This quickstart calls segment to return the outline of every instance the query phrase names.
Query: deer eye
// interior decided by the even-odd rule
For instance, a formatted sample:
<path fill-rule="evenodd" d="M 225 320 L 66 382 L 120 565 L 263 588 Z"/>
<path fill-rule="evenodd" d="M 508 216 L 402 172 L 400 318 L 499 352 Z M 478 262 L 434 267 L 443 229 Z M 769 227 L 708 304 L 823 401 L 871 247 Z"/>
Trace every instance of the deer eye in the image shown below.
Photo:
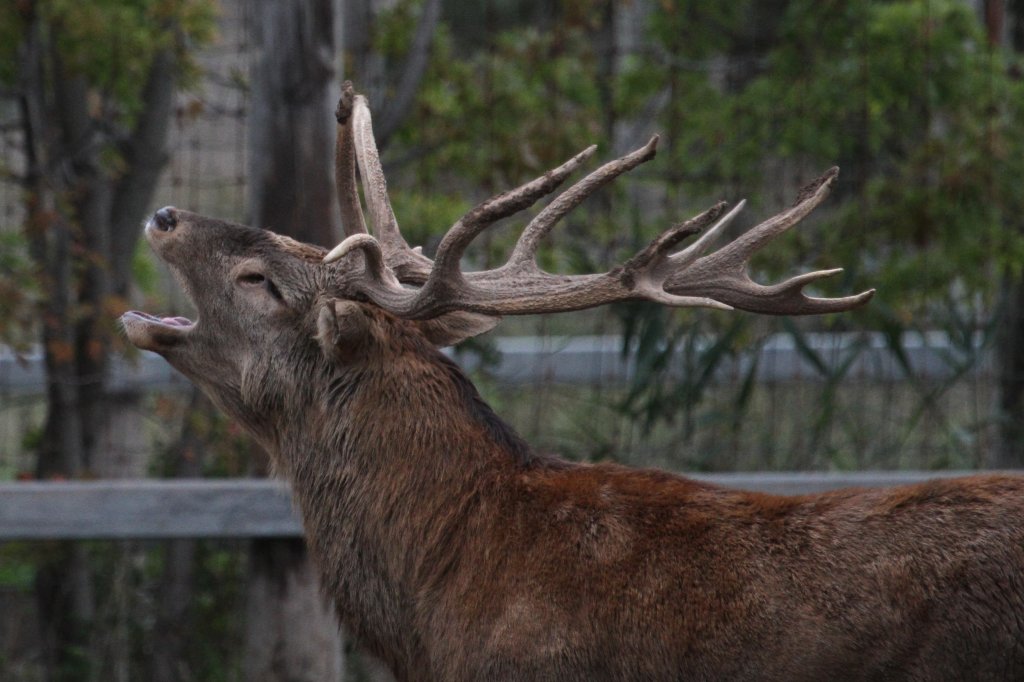
<path fill-rule="evenodd" d="M 277 300 L 283 303 L 284 299 L 280 291 L 274 282 L 261 273 L 257 272 L 250 272 L 238 276 L 238 281 L 243 284 L 251 286 L 261 286 Z"/>
<path fill-rule="evenodd" d="M 265 276 L 260 273 L 249 273 L 238 276 L 238 281 L 248 284 L 263 284 L 266 280 Z"/>

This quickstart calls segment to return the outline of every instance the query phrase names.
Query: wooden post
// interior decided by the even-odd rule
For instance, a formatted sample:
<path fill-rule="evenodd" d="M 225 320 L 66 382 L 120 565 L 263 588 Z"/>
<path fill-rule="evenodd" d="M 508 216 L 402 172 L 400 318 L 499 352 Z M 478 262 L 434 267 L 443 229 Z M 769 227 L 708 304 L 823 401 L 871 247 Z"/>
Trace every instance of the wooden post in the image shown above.
<path fill-rule="evenodd" d="M 254 540 L 251 555 L 251 572 L 247 587 L 246 650 L 244 661 L 243 678 L 252 682 L 313 681 L 337 681 L 342 679 L 344 664 L 342 643 L 332 607 L 322 596 L 315 572 L 307 556 L 304 541 L 299 539 L 275 538 Z"/>

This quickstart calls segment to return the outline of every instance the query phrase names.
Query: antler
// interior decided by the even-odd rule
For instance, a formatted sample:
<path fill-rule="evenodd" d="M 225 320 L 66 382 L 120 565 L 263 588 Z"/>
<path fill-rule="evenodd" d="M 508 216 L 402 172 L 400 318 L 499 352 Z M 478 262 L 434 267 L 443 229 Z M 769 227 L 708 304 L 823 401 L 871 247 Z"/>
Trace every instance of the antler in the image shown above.
<path fill-rule="evenodd" d="M 387 268 L 373 270 L 386 280 L 388 268 L 401 273 L 404 280 L 424 282 L 432 267 L 432 261 L 410 247 L 402 236 L 388 197 L 385 179 L 372 129 L 372 122 L 365 97 L 356 94 L 351 81 L 344 81 L 336 112 L 338 127 L 336 153 L 336 186 L 346 240 L 331 252 L 325 262 L 342 257 L 338 250 L 350 239 L 357 238 L 345 248 L 376 249 L 388 263 Z M 373 226 L 374 237 L 369 237 L 360 202 L 355 171 L 357 163 L 363 181 L 364 193 Z"/>
<path fill-rule="evenodd" d="M 591 172 L 552 201 L 527 224 L 506 264 L 494 269 L 465 273 L 460 270 L 460 260 L 470 242 L 494 222 L 523 210 L 561 185 L 596 149 L 592 146 L 535 180 L 484 201 L 455 223 L 443 237 L 433 261 L 408 246 L 400 233 L 388 197 L 365 98 L 355 94 L 347 81 L 338 108 L 337 185 L 347 237 L 323 259 L 327 264 L 360 250 L 365 258 L 365 269 L 352 280 L 358 293 L 398 316 L 424 320 L 456 309 L 492 315 L 543 313 L 577 310 L 623 300 L 649 300 L 677 307 L 699 306 L 776 314 L 815 314 L 848 310 L 869 301 L 875 290 L 844 298 L 811 298 L 802 293 L 808 283 L 841 271 L 837 269 L 807 273 L 770 287 L 754 283 L 746 273 L 750 257 L 765 244 L 800 221 L 826 198 L 839 172 L 834 167 L 801 191 L 793 207 L 763 222 L 716 251 L 703 256 L 714 239 L 745 205 L 741 202 L 727 214 L 724 201 L 698 215 L 665 231 L 624 264 L 602 274 L 560 275 L 545 272 L 535 263 L 539 243 L 557 222 L 603 185 L 654 157 L 658 139 L 655 135 L 646 145 Z M 375 235 L 367 234 L 356 186 L 355 169 L 357 162 Z M 697 234 L 714 225 L 689 247 L 674 253 L 680 241 Z M 408 289 L 403 283 L 422 286 Z"/>

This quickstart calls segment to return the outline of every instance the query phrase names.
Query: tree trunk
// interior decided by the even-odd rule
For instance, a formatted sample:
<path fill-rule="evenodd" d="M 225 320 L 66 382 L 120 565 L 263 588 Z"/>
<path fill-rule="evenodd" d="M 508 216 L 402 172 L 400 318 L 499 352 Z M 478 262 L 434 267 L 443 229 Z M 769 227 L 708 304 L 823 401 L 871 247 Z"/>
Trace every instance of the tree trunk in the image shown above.
<path fill-rule="evenodd" d="M 1008 276 L 1004 279 L 1000 329 L 997 338 L 996 356 L 998 371 L 998 400 L 1000 435 L 998 446 L 992 449 L 990 459 L 985 463 L 989 468 L 1004 469 L 1024 467 L 1024 286 L 1019 278 Z"/>
<path fill-rule="evenodd" d="M 255 53 L 250 104 L 250 222 L 304 241 L 329 246 L 339 242 L 341 232 L 333 179 L 334 107 L 339 91 L 334 65 L 336 16 L 333 0 L 297 0 L 293 2 L 253 2 Z M 343 674 L 342 638 L 332 610 L 321 593 L 316 575 L 301 541 L 265 540 L 252 542 L 249 575 L 244 679 L 265 682 L 340 680 Z"/>
<path fill-rule="evenodd" d="M 367 97 L 374 112 L 374 136 L 379 150 L 383 151 L 412 108 L 427 68 L 430 52 L 442 11 L 441 0 L 426 0 L 422 3 L 415 33 L 401 67 L 389 67 L 384 57 L 375 50 L 371 41 L 377 16 L 395 4 L 390 0 L 350 0 L 344 4 L 343 29 L 344 54 L 357 90 Z"/>
<path fill-rule="evenodd" d="M 293 2 L 259 2 L 253 4 L 255 53 L 250 106 L 250 148 L 249 175 L 251 223 L 306 241 L 330 247 L 340 239 L 340 219 L 336 206 L 332 171 L 335 124 L 333 114 L 339 90 L 334 65 L 335 43 L 335 14 L 332 0 L 297 0 Z"/>
<path fill-rule="evenodd" d="M 153 682 L 186 682 L 195 678 L 189 667 L 188 651 L 191 633 L 195 631 L 191 609 L 194 600 L 196 551 L 197 542 L 194 538 L 167 540 L 163 545 L 164 559 L 161 586 L 156 604 L 158 626 L 154 630 L 153 654 L 149 664 L 149 679 Z M 168 456 L 168 463 L 163 473 L 169 477 L 194 478 L 201 476 L 207 443 L 197 431 L 195 415 L 208 413 L 216 409 L 209 400 L 198 388 L 193 388 L 180 436 Z"/>
<path fill-rule="evenodd" d="M 343 648 L 332 605 L 322 596 L 317 576 L 308 558 L 303 540 L 269 539 L 254 541 L 251 556 L 251 575 L 247 590 L 246 646 L 243 679 L 254 682 L 324 682 L 341 680 L 343 675 Z"/>
<path fill-rule="evenodd" d="M 1007 274 L 1002 280 L 1001 317 L 996 343 L 996 363 L 998 370 L 998 407 L 999 441 L 984 464 L 990 468 L 1004 469 L 1024 467 L 1024 280 L 1018 275 Z M 981 7 L 990 45 L 993 49 L 998 49 L 1006 43 L 1007 8 L 1004 0 L 985 0 Z M 1024 43 L 1018 44 L 1015 40 L 1014 51 L 1024 49 Z M 1021 229 L 1018 224 L 1007 229 Z"/>
<path fill-rule="evenodd" d="M 397 131 L 413 105 L 428 64 L 430 51 L 441 13 L 441 0 L 424 0 L 416 31 L 403 67 L 399 72 L 400 76 L 394 89 L 386 99 L 382 99 L 377 105 L 380 112 L 374 131 L 379 150 L 385 148 L 393 134 Z"/>
<path fill-rule="evenodd" d="M 27 29 L 18 50 L 20 109 L 26 161 L 26 231 L 31 253 L 41 275 L 45 296 L 41 308 L 43 345 L 47 383 L 47 412 L 36 468 L 39 478 L 74 478 L 89 474 L 113 477 L 142 475 L 144 447 L 137 441 L 143 431 L 135 421 L 134 396 L 112 396 L 107 389 L 107 372 L 116 308 L 111 295 L 128 291 L 128 268 L 111 266 L 129 259 L 137 239 L 139 219 L 114 221 L 118 209 L 149 204 L 157 175 L 136 174 L 136 160 L 128 154 L 115 172 L 102 156 L 114 146 L 108 127 L 98 125 L 90 99 L 94 94 L 82 76 L 62 64 L 60 24 L 44 25 L 43 17 L 27 4 L 23 13 Z M 54 547 L 37 571 L 36 586 L 47 676 L 52 680 L 88 678 L 101 670 L 100 662 L 88 646 L 96 610 L 86 546 L 66 542 Z M 171 48 L 152 61 L 147 79 L 153 96 L 135 128 L 123 131 L 126 146 L 148 160 L 165 158 L 166 132 L 176 80 Z M 114 646 L 102 669 L 124 673 L 127 669 L 127 642 Z M 140 135 L 143 123 L 148 123 L 157 134 Z M 132 190 L 118 193 L 115 188 L 129 180 Z"/>
<path fill-rule="evenodd" d="M 368 97 L 373 111 L 379 111 L 382 97 L 386 91 L 386 67 L 383 55 L 373 49 L 372 39 L 377 13 L 384 2 L 380 0 L 347 0 L 343 5 L 343 16 L 342 23 L 344 52 L 346 68 L 350 72 L 345 74 L 355 85 L 357 90 Z"/>
<path fill-rule="evenodd" d="M 334 0 L 297 0 L 293 2 L 253 2 L 255 57 L 252 82 L 249 171 L 250 222 L 304 241 L 331 247 L 342 237 L 333 179 L 334 111 L 340 80 L 334 66 L 342 38 L 338 28 L 342 21 Z M 247 679 L 272 680 L 338 679 L 342 676 L 340 636 L 330 608 L 325 606 L 302 545 L 270 540 L 253 544 L 250 576 L 247 639 Z M 390 105 L 378 106 L 378 143 L 398 127 L 409 110 L 426 69 L 429 50 L 440 15 L 440 0 L 426 0 L 412 44 Z M 360 88 L 373 95 L 384 91 L 383 62 L 368 40 L 380 0 L 345 2 L 344 41 Z"/>

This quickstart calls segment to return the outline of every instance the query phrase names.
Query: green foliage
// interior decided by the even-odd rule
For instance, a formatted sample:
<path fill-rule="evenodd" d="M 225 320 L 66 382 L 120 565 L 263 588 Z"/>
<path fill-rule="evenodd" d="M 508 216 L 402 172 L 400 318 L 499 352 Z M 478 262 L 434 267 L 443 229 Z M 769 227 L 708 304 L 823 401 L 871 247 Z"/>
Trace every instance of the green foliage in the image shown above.
<path fill-rule="evenodd" d="M 725 328 L 709 334 L 709 329 L 716 321 L 710 316 L 695 316 L 685 325 L 674 323 L 669 313 L 654 304 L 621 307 L 626 339 L 635 340 L 637 363 L 631 389 L 621 403 L 621 409 L 638 423 L 648 434 L 657 422 L 683 420 L 682 436 L 687 441 L 693 436 L 698 410 L 713 379 L 727 361 L 735 360 L 740 349 L 748 349 L 751 342 L 747 326 L 742 318 L 732 317 L 725 321 Z M 750 382 L 741 382 L 736 404 L 740 409 L 749 397 Z"/>
<path fill-rule="evenodd" d="M 735 182 L 751 188 L 767 162 L 820 170 L 837 163 L 845 169 L 837 201 L 829 202 L 838 219 L 819 244 L 797 244 L 806 252 L 859 267 L 853 288 L 870 283 L 907 319 L 955 293 L 950 285 L 991 296 L 994 271 L 1017 267 L 1023 246 L 1019 230 L 1007 230 L 1006 217 L 1020 215 L 1022 197 L 1010 187 L 1024 170 L 1024 134 L 1018 124 L 1024 93 L 1007 68 L 1006 55 L 990 48 L 969 5 L 955 0 L 820 2 L 792 0 L 766 32 L 777 36 L 767 46 L 708 43 L 702 35 L 744 36 L 744 10 L 710 9 L 711 3 L 664 4 L 650 22 L 657 47 L 649 57 L 633 59 L 624 74 L 622 111 L 629 111 L 656 92 L 669 91 L 664 125 L 670 131 L 666 154 L 691 196 Z M 713 73 L 714 59 L 742 63 L 751 49 L 763 66 L 739 76 Z M 793 254 L 775 249 L 786 263 Z"/>
<path fill-rule="evenodd" d="M 438 174 L 457 170 L 458 175 L 489 192 L 501 190 L 545 171 L 603 136 L 596 113 L 597 91 L 592 77 L 593 59 L 582 31 L 559 36 L 532 28 L 497 33 L 490 48 L 463 59 L 455 58 L 452 37 L 444 30 L 437 36 L 430 71 L 412 119 L 431 122 L 428 126 L 405 126 L 399 143 L 433 150 L 417 164 L 417 173 L 435 180 Z"/>
<path fill-rule="evenodd" d="M 402 227 L 403 234 L 413 243 L 430 245 L 432 240 L 438 240 L 441 236 L 436 229 L 438 225 L 451 225 L 466 213 L 470 207 L 463 197 L 453 194 L 424 191 L 419 191 L 415 188 L 407 188 L 402 191 L 393 193 L 393 207 L 397 215 L 405 217 Z"/>
<path fill-rule="evenodd" d="M 408 124 L 400 131 L 394 145 L 414 159 L 405 169 L 413 177 L 391 183 L 398 196 L 404 187 L 415 186 L 415 193 L 450 197 L 444 201 L 453 207 L 470 198 L 471 204 L 535 177 L 596 142 L 599 160 L 611 158 L 610 137 L 615 119 L 613 99 L 620 84 L 610 64 L 603 60 L 596 34 L 606 30 L 599 14 L 605 3 L 583 0 L 550 11 L 554 18 L 544 21 L 494 20 L 495 31 L 466 36 L 453 33 L 443 24 L 435 38 L 428 74 Z M 613 199 L 625 193 L 627 184 L 643 180 L 643 170 L 606 189 L 565 220 L 548 238 L 539 255 L 543 267 L 568 272 L 607 266 L 609 259 L 637 240 L 638 222 L 629 205 Z M 512 218 L 481 236 L 469 253 L 477 262 L 495 264 L 504 258 L 529 214 Z M 450 220 L 427 226 L 435 240 Z"/>
<path fill-rule="evenodd" d="M 244 611 L 246 582 L 248 575 L 248 555 L 235 543 L 200 542 L 197 547 L 195 596 L 191 616 L 195 629 L 193 644 L 186 652 L 189 667 L 194 671 L 195 679 L 212 680 L 240 680 L 241 658 L 224 653 L 243 650 L 244 621 L 241 615 Z"/>
<path fill-rule="evenodd" d="M 408 125 L 398 135 L 395 156 L 410 155 L 416 196 L 396 200 L 435 236 L 461 209 L 460 197 L 476 200 L 543 172 L 593 141 L 605 144 L 618 121 L 663 134 L 658 159 L 616 184 L 614 198 L 590 202 L 551 234 L 559 256 L 542 253 L 544 267 L 565 272 L 602 269 L 639 247 L 667 225 L 722 197 L 748 196 L 751 204 L 733 234 L 790 202 L 798 186 L 834 164 L 844 169 L 833 197 L 802 227 L 754 258 L 755 278 L 766 281 L 807 269 L 846 266 L 846 273 L 812 292 L 846 293 L 877 286 L 879 296 L 858 316 L 819 318 L 788 326 L 797 344 L 808 328 L 876 327 L 903 330 L 943 325 L 951 317 L 980 321 L 992 316 L 1000 279 L 1024 270 L 1024 197 L 1014 185 L 1024 174 L 1024 95 L 1019 58 L 989 45 L 973 8 L 960 0 L 777 0 L 725 3 L 696 0 L 650 3 L 644 39 L 610 69 L 601 52 L 607 4 L 582 0 L 541 11 L 531 3 L 503 3 L 451 17 L 438 35 L 427 79 Z M 642 305 L 618 308 L 628 343 L 641 349 L 637 382 L 621 406 L 648 431 L 676 416 L 700 419 L 708 379 L 720 362 L 774 328 L 739 318 L 697 312 L 672 313 Z M 399 3 L 377 41 L 390 58 L 400 59 L 414 30 L 416 2 Z M 498 228 L 482 237 L 490 263 L 504 255 L 514 234 Z M 751 374 L 738 387 L 731 419 L 737 421 L 753 393 Z M 835 387 L 842 376 L 828 377 L 822 398 L 822 419 L 835 414 Z M 680 353 L 695 374 L 657 373 Z M 439 222 L 420 222 L 418 216 L 434 215 Z M 499 27 L 491 31 L 467 30 L 471 26 Z M 709 345 L 708 336 L 727 340 Z"/>
<path fill-rule="evenodd" d="M 198 72 L 191 49 L 212 40 L 215 22 L 215 0 L 39 0 L 38 2 L 0 2 L 0 84 L 10 85 L 14 95 L 34 93 L 35 107 L 11 108 L 21 114 L 22 142 L 33 138 L 41 167 L 23 168 L 31 154 L 16 154 L 0 164 L 1 171 L 25 185 L 26 235 L 0 230 L 0 342 L 17 345 L 28 344 L 39 330 L 39 310 L 45 307 L 56 278 L 44 270 L 54 267 L 45 245 L 55 216 L 40 208 L 48 204 L 38 193 L 58 192 L 53 206 L 78 240 L 78 204 L 103 193 L 97 186 L 105 184 L 108 191 L 130 168 L 122 155 L 145 98 L 147 81 L 158 52 L 170 50 L 174 57 L 175 85 L 180 85 Z M 124 302 L 112 298 L 69 307 L 69 317 L 104 316 L 92 327 L 99 336 L 112 332 L 111 312 Z M 73 270 L 76 281 L 89 266 L 108 266 L 111 254 L 80 250 L 75 245 Z M 40 181 L 49 171 L 76 166 L 75 173 L 54 174 L 74 184 L 72 190 L 51 178 Z M 26 242 L 30 233 L 36 241 L 30 254 Z M 88 138 L 88 144 L 70 138 L 80 134 Z M 69 296 L 86 297 L 84 289 Z M 30 66 L 29 55 L 39 59 Z"/>
<path fill-rule="evenodd" d="M 1017 124 L 1024 93 L 1008 72 L 1002 53 L 989 47 L 969 5 L 953 0 L 846 3 L 798 2 L 790 3 L 783 22 L 783 41 L 768 54 L 769 67 L 736 97 L 738 102 L 764 122 L 758 142 L 767 154 L 820 168 L 838 162 L 851 175 L 841 188 L 842 208 L 821 253 L 845 263 L 862 263 L 859 280 L 877 283 L 880 297 L 907 319 L 964 290 L 992 296 L 993 268 L 1004 270 L 1017 260 L 1023 246 L 1019 230 L 1008 230 L 1004 217 L 1020 213 L 1022 198 L 1007 186 L 1024 171 L 1024 135 Z"/>
<path fill-rule="evenodd" d="M 778 168 L 806 179 L 836 163 L 845 169 L 835 196 L 820 211 L 830 223 L 826 230 L 813 221 L 754 259 L 766 278 L 793 271 L 795 262 L 818 268 L 844 264 L 849 271 L 833 290 L 854 291 L 877 286 L 879 295 L 861 315 L 866 324 L 901 329 L 943 326 L 943 311 L 956 310 L 958 316 L 976 320 L 992 314 L 1001 275 L 1020 271 L 1024 246 L 1021 218 L 1024 198 L 1013 186 L 1024 173 L 1024 132 L 1019 125 L 1024 99 L 1016 58 L 988 45 L 973 9 L 958 0 L 933 0 L 829 2 L 790 0 L 760 27 L 761 40 L 751 40 L 749 14 L 754 7 L 713 9 L 710 3 L 663 4 L 650 20 L 657 47 L 627 64 L 621 109 L 628 112 L 661 91 L 670 93 L 663 124 L 670 140 L 664 149 L 687 194 L 678 196 L 677 207 L 715 187 L 756 188 L 766 169 L 773 169 L 771 184 L 779 184 Z M 638 381 L 627 406 L 648 416 L 693 408 L 693 392 L 673 397 L 649 377 Z M 658 332 L 667 343 L 653 358 L 693 354 L 692 341 L 670 326 Z M 828 377 L 821 402 L 820 429 L 835 416 L 832 396 L 838 378 Z M 766 213 L 777 200 L 755 194 L 751 213 Z M 702 40 L 702 30 L 716 23 L 711 35 L 728 37 L 717 45 Z M 639 348 L 645 349 L 643 326 L 625 331 L 640 333 Z M 707 22 L 687 28 L 685 17 Z M 797 339 L 805 327 L 790 325 Z M 641 366 L 655 361 L 641 353 Z"/>
<path fill-rule="evenodd" d="M 179 476 L 182 462 L 191 463 L 199 461 L 198 469 L 202 477 L 244 477 L 252 474 L 255 467 L 262 458 L 261 451 L 239 425 L 202 400 L 200 407 L 173 396 L 159 396 L 154 400 L 150 410 L 164 423 L 181 424 L 182 430 L 169 433 L 170 440 L 157 445 L 162 454 L 155 460 L 151 475 L 158 478 Z"/>
<path fill-rule="evenodd" d="M 131 118 L 143 105 L 141 95 L 152 59 L 159 50 L 173 48 L 186 78 L 198 72 L 187 47 L 210 42 L 214 33 L 214 4 L 208 0 L 93 0 L 89 2 L 74 0 L 45 0 L 32 5 L 58 47 L 60 61 L 69 75 L 82 75 L 99 96 L 106 116 L 116 112 Z M 0 63 L 15 64 L 14 53 L 21 40 L 4 40 L 0 49 L 9 52 Z M 24 15 L 18 16 L 0 16 L 0 25 L 24 27 Z M 3 12 L 7 15 L 21 14 L 10 7 L 8 2 Z M 9 81 L 14 74 L 0 71 L 0 77 Z"/>
<path fill-rule="evenodd" d="M 146 543 L 115 541 L 83 541 L 81 545 L 93 591 L 104 598 L 97 601 L 95 620 L 90 624 L 84 645 L 75 645 L 66 660 L 65 679 L 113 679 L 111 650 L 123 645 L 131 651 L 125 662 L 131 679 L 151 679 L 154 646 L 165 640 L 164 628 L 173 627 L 184 641 L 181 660 L 174 661 L 184 680 L 240 680 L 244 632 L 245 588 L 248 570 L 248 541 L 196 540 L 187 569 L 191 591 L 180 622 L 169 623 L 159 616 L 160 609 L 167 606 L 165 594 L 172 549 L 171 543 Z M 37 572 L 67 549 L 68 542 L 10 542 L 0 545 L 0 588 L 15 611 L 28 611 L 35 600 L 33 593 Z M 0 675 L 4 679 L 38 679 L 31 674 L 35 668 L 33 640 L 25 631 L 9 646 L 0 647 Z M 22 670 L 25 678 L 13 672 Z"/>
<path fill-rule="evenodd" d="M 132 260 L 132 273 L 133 279 L 141 292 L 148 296 L 152 296 L 156 291 L 159 281 L 159 276 L 151 249 L 146 242 L 140 240 L 136 245 Z"/>
<path fill-rule="evenodd" d="M 0 342 L 18 348 L 24 347 L 31 341 L 35 328 L 35 310 L 41 295 L 38 276 L 29 256 L 23 233 L 0 232 Z"/>
<path fill-rule="evenodd" d="M 0 589 L 21 592 L 28 592 L 34 583 L 35 571 L 34 555 L 31 550 L 31 545 L 27 543 L 5 543 L 0 546 Z"/>

